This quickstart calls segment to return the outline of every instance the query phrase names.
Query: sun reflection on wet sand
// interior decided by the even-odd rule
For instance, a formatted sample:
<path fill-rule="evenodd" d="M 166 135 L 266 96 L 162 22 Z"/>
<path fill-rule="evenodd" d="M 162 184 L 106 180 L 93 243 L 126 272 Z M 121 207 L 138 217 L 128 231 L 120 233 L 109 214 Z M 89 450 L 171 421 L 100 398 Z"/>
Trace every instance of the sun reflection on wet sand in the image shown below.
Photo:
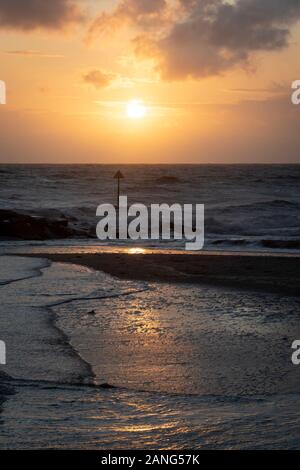
<path fill-rule="evenodd" d="M 132 300 L 130 305 L 126 312 L 126 319 L 125 323 L 127 331 L 130 333 L 134 333 L 144 335 L 144 340 L 150 336 L 158 336 L 163 334 L 163 327 L 160 320 L 160 313 L 156 310 L 147 308 L 147 304 L 141 299 L 137 298 Z"/>
<path fill-rule="evenodd" d="M 126 426 L 115 428 L 115 431 L 119 432 L 132 433 L 139 433 L 144 432 L 161 430 L 166 429 L 170 429 L 175 428 L 174 424 L 172 423 L 162 423 L 158 425 L 149 424 L 149 425 L 142 424 L 144 425 L 134 425 Z"/>
<path fill-rule="evenodd" d="M 143 248 L 132 248 L 128 249 L 127 253 L 130 254 L 146 254 L 147 252 L 147 250 Z"/>
<path fill-rule="evenodd" d="M 19 243 L 15 242 L 11 245 L 6 245 L 0 246 L 0 254 L 16 254 L 25 256 L 29 254 L 41 255 L 50 254 L 78 255 L 89 254 L 146 254 L 175 255 L 193 256 L 209 256 L 213 255 L 224 256 L 238 256 L 255 257 L 259 256 L 278 257 L 279 253 L 281 257 L 288 258 L 300 258 L 300 253 L 288 253 L 283 251 L 277 252 L 252 251 L 224 250 L 218 250 L 206 249 L 198 251 L 188 251 L 179 247 L 171 249 L 166 247 L 130 247 L 128 245 L 110 245 L 83 243 L 76 241 L 76 244 L 63 244 L 55 243 L 44 246 L 38 243 L 30 242 L 30 244 L 23 242 Z"/>

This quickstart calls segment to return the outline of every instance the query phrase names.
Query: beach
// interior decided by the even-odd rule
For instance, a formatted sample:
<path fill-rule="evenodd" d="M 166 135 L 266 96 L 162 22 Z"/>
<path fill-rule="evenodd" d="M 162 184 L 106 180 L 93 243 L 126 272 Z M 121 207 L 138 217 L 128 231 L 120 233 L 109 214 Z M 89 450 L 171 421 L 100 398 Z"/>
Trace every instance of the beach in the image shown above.
<path fill-rule="evenodd" d="M 0 299 L 2 312 L 1 333 L 8 345 L 8 362 L 1 380 L 2 423 L 1 448 L 120 449 L 142 448 L 183 449 L 191 446 L 196 449 L 221 449 L 300 448 L 300 420 L 295 413 L 299 400 L 298 388 L 300 369 L 291 363 L 291 343 L 299 334 L 299 258 L 287 256 L 208 254 L 191 255 L 171 253 L 145 254 L 111 253 L 80 253 L 92 248 L 53 249 L 35 247 L 22 254 L 4 254 L 0 257 L 1 279 Z M 289 276 L 292 283 L 284 285 Z"/>
<path fill-rule="evenodd" d="M 299 386 L 300 368 L 292 363 L 292 343 L 300 337 L 299 316 L 300 312 L 299 207 L 298 166 L 153 166 L 126 165 L 120 169 L 127 177 L 121 185 L 132 201 L 140 201 L 148 207 L 152 202 L 205 203 L 205 248 L 199 252 L 187 252 L 181 240 L 118 240 L 101 242 L 95 238 L 96 208 L 99 203 L 113 201 L 114 193 L 110 179 L 115 168 L 108 166 L 13 166 L 1 166 L 0 223 L 0 339 L 6 343 L 7 363 L 0 368 L 0 449 L 7 449 L 274 449 L 300 449 Z"/>
<path fill-rule="evenodd" d="M 123 279 L 138 280 L 152 282 L 165 282 L 219 285 L 223 286 L 262 290 L 287 294 L 300 295 L 300 255 L 287 255 L 260 253 L 249 253 L 221 252 L 217 253 L 203 252 L 196 254 L 190 254 L 182 252 L 170 252 L 162 250 L 126 249 L 108 252 L 102 252 L 101 248 L 92 250 L 91 254 L 87 248 L 85 253 L 74 253 L 72 249 L 62 253 L 55 249 L 48 249 L 40 251 L 37 247 L 30 256 L 43 256 L 47 252 L 47 258 L 53 261 L 65 262 L 87 266 L 96 270 L 100 270 Z"/>

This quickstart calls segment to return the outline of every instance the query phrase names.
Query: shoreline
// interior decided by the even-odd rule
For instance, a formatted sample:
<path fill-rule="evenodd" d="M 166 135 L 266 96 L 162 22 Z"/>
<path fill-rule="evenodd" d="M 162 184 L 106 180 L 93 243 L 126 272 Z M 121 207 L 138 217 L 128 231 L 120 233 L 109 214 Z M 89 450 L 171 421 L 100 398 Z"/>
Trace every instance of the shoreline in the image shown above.
<path fill-rule="evenodd" d="M 194 255 L 182 253 L 178 254 L 172 253 L 142 253 L 122 252 L 80 253 L 80 249 L 71 253 L 56 253 L 44 250 L 27 253 L 9 253 L 13 256 L 43 257 L 55 262 L 69 263 L 82 265 L 97 271 L 101 271 L 121 279 L 151 282 L 189 283 L 195 284 L 212 285 L 259 290 L 297 296 L 300 296 L 300 258 L 277 255 L 270 256 L 261 254 L 256 255 L 234 254 L 211 254 L 207 253 Z"/>

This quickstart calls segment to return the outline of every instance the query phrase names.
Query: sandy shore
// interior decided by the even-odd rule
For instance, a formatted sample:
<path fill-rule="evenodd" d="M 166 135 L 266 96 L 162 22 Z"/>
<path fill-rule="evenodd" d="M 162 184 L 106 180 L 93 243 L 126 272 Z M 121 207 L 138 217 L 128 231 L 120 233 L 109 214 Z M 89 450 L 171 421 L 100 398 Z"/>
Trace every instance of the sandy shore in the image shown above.
<path fill-rule="evenodd" d="M 209 284 L 280 292 L 284 294 L 299 295 L 300 291 L 300 257 L 269 256 L 260 254 L 256 256 L 231 254 L 224 255 L 210 254 L 168 254 L 161 253 L 140 254 L 118 253 L 47 253 L 43 252 L 28 255 L 46 257 L 53 261 L 72 263 L 83 265 L 125 279 L 155 282 L 179 282 Z"/>

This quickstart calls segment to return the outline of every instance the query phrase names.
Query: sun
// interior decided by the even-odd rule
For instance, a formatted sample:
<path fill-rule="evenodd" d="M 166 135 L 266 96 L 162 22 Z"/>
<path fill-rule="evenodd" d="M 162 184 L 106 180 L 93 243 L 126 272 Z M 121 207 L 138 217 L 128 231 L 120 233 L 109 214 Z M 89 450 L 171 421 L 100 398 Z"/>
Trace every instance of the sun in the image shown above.
<path fill-rule="evenodd" d="M 127 114 L 128 118 L 133 119 L 141 119 L 146 115 L 147 109 L 144 105 L 144 103 L 142 100 L 134 99 L 135 100 L 130 100 L 127 104 Z"/>

